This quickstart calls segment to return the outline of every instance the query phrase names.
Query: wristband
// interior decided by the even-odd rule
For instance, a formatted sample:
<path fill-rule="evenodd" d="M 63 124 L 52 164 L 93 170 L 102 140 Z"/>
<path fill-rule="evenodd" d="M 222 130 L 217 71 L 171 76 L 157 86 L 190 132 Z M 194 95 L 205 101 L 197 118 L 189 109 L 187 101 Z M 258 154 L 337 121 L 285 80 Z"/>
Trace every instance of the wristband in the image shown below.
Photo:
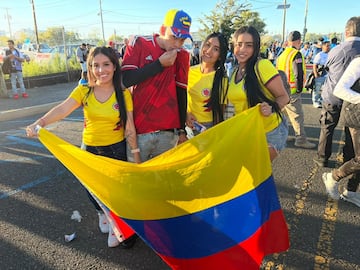
<path fill-rule="evenodd" d="M 135 154 L 133 153 L 140 153 L 140 149 L 138 148 L 134 148 L 136 149 L 132 149 L 131 152 L 131 153 Z"/>

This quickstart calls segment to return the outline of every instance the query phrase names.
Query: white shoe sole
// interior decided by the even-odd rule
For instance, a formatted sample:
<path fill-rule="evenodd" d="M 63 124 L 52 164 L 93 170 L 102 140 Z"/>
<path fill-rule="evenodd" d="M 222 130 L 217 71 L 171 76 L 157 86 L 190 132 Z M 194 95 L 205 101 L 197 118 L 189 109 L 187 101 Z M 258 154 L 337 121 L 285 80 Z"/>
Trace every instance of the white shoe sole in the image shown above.
<path fill-rule="evenodd" d="M 332 198 L 334 200 L 338 200 L 340 199 L 340 195 L 338 191 L 336 194 L 333 194 L 329 192 L 326 184 L 328 181 L 327 177 L 327 173 L 323 173 L 322 178 L 324 184 L 326 189 L 326 191 L 330 198 Z"/>

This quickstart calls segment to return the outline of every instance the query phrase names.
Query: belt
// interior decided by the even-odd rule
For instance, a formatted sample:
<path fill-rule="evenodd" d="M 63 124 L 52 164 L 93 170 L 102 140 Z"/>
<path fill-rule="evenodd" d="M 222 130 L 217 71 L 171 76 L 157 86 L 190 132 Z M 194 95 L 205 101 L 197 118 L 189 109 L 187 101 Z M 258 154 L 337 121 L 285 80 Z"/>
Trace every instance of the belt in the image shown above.
<path fill-rule="evenodd" d="M 166 129 L 161 131 L 165 131 L 175 133 L 176 129 L 172 128 L 174 129 Z"/>
<path fill-rule="evenodd" d="M 154 133 L 165 132 L 169 132 L 176 133 L 177 129 L 174 128 L 172 129 L 158 130 L 150 132 L 139 134 L 138 135 L 150 134 Z"/>
<path fill-rule="evenodd" d="M 177 129 L 166 129 L 162 130 L 157 130 L 153 132 L 149 132 L 151 133 L 166 132 L 170 132 L 175 133 L 175 130 Z"/>

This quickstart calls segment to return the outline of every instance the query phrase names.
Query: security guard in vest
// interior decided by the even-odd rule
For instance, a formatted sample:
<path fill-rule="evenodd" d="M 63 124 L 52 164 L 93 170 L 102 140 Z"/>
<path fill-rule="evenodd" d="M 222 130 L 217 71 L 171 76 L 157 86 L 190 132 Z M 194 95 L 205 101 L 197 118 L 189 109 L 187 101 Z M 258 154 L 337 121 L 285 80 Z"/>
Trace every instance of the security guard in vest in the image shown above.
<path fill-rule="evenodd" d="M 288 37 L 288 45 L 277 59 L 276 64 L 278 70 L 283 70 L 287 75 L 291 90 L 290 103 L 285 106 L 286 111 L 295 133 L 295 146 L 298 147 L 310 149 L 315 147 L 316 145 L 308 141 L 307 138 L 304 127 L 304 115 L 301 98 L 301 93 L 305 90 L 304 85 L 306 77 L 306 68 L 304 58 L 299 50 L 301 46 L 301 35 L 299 31 L 292 31 Z"/>

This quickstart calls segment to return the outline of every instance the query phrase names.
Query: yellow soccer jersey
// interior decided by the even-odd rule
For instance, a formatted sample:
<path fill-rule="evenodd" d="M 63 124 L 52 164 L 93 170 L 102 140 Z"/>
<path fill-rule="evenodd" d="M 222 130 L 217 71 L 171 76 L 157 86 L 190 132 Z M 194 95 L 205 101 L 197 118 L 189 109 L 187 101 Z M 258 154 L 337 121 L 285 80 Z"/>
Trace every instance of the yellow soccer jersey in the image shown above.
<path fill-rule="evenodd" d="M 208 122 L 212 122 L 212 112 L 209 104 L 214 77 L 215 71 L 205 74 L 202 73 L 200 69 L 200 65 L 196 65 L 191 67 L 189 71 L 188 80 L 188 112 L 191 112 L 196 118 L 198 122 L 204 123 Z"/>
<path fill-rule="evenodd" d="M 108 100 L 102 103 L 97 100 L 93 92 L 89 92 L 89 87 L 80 85 L 74 89 L 70 95 L 70 97 L 74 99 L 79 103 L 84 105 L 84 120 L 83 141 L 86 145 L 93 146 L 104 146 L 113 144 L 124 140 L 124 127 L 116 125 L 120 121 L 119 115 L 118 104 L 116 98 L 115 91 Z M 125 103 L 127 111 L 133 111 L 133 106 L 131 94 L 126 88 L 124 94 Z"/>
<path fill-rule="evenodd" d="M 235 114 L 238 114 L 249 108 L 246 93 L 244 87 L 244 80 L 239 81 L 241 82 L 235 83 L 236 72 L 234 72 L 229 84 L 228 95 L 228 99 L 231 104 L 233 104 L 235 110 Z M 270 61 L 266 60 L 260 60 L 258 63 L 258 69 L 260 74 L 260 78 L 259 82 L 266 96 L 271 100 L 275 100 L 275 97 L 271 93 L 264 85 L 273 78 L 278 75 L 277 71 Z M 274 113 L 268 117 L 264 117 L 264 122 L 267 128 L 267 130 L 271 130 L 277 127 L 281 122 L 281 118 L 275 113 Z"/>

